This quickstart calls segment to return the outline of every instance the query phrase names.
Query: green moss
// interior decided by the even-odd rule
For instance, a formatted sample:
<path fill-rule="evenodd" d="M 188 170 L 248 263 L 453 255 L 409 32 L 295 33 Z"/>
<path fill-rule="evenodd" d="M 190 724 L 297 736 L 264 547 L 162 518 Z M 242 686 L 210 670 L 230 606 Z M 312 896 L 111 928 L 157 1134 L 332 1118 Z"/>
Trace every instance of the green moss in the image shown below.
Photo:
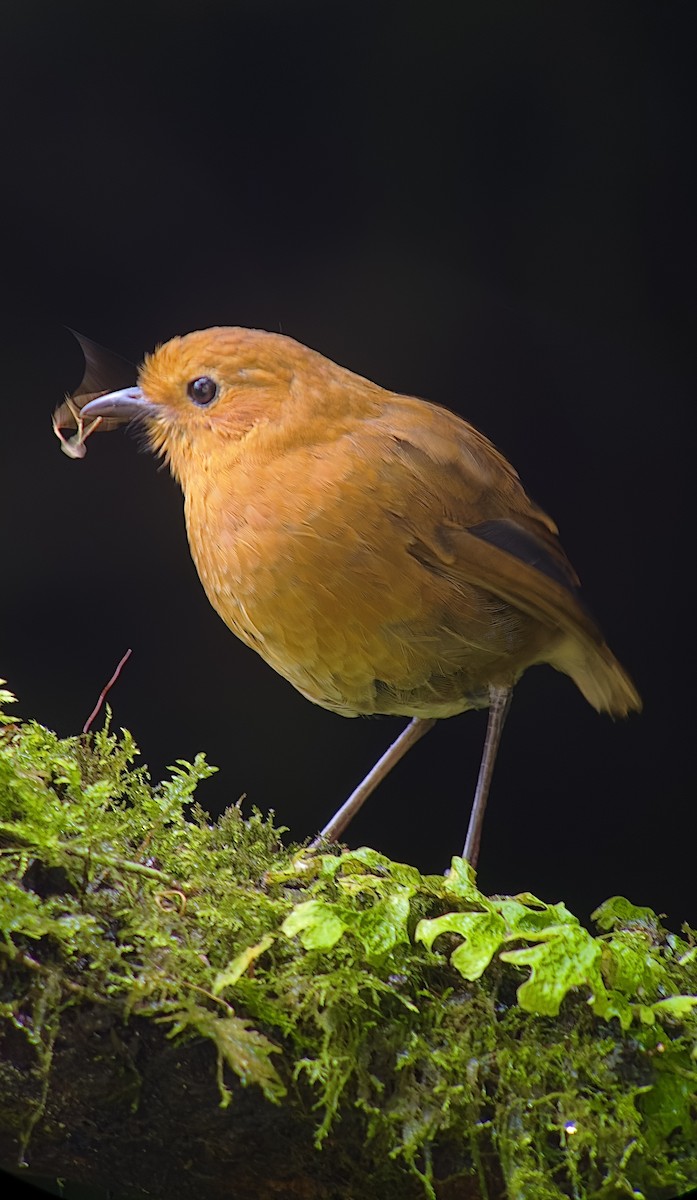
<path fill-rule="evenodd" d="M 271 818 L 233 806 L 215 823 L 193 800 L 195 787 L 213 771 L 202 756 L 173 768 L 170 780 L 152 787 L 130 734 L 108 731 L 63 740 L 35 723 L 14 724 L 6 713 L 0 723 L 0 949 L 4 963 L 0 1017 L 22 1031 L 37 1057 L 45 1085 L 22 1129 L 24 1145 L 42 1115 L 51 1079 L 51 1049 L 65 1009 L 87 1000 L 164 1023 L 173 1037 L 199 1036 L 212 1040 L 218 1055 L 218 1100 L 229 1104 L 235 1081 L 260 1088 L 271 1104 L 295 1104 L 308 1087 L 315 1101 L 317 1146 L 351 1108 L 362 1113 L 370 1153 L 403 1162 L 433 1198 L 455 1152 L 460 1170 L 479 1178 L 483 1198 L 492 1156 L 498 1159 L 510 1200 L 602 1200 L 676 1195 L 697 1181 L 697 938 L 691 929 L 669 934 L 652 911 L 616 896 L 593 915 L 600 932 L 594 936 L 561 904 L 548 905 L 531 895 L 483 897 L 467 864 L 455 858 L 448 877 L 424 876 L 369 849 L 312 855 L 284 845 Z"/>

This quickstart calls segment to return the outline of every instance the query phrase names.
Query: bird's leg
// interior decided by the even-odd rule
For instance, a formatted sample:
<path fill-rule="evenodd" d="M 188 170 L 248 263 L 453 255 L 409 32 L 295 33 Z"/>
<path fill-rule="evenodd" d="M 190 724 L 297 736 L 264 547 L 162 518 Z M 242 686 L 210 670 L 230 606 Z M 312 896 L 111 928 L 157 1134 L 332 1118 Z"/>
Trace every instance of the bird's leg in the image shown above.
<path fill-rule="evenodd" d="M 479 850 L 484 816 L 500 738 L 512 697 L 512 688 L 491 687 L 487 729 L 475 794 L 462 857 L 476 868 Z"/>
<path fill-rule="evenodd" d="M 310 849 L 316 849 L 325 842 L 336 842 L 365 801 L 395 765 L 406 753 L 435 723 L 435 718 L 420 718 L 414 717 L 408 725 L 329 821 L 310 845 Z"/>

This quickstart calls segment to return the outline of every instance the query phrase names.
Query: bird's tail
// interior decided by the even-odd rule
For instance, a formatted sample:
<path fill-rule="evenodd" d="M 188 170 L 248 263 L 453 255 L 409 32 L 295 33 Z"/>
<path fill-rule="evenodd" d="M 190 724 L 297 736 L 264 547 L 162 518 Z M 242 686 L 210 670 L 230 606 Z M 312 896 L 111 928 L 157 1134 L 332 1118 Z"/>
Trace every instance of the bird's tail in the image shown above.
<path fill-rule="evenodd" d="M 607 712 L 614 716 L 624 716 L 633 711 L 640 711 L 642 707 L 641 699 L 630 677 L 614 656 L 605 642 L 567 637 L 560 643 L 550 661 L 552 666 L 570 676 L 589 703 L 598 711 Z"/>
<path fill-rule="evenodd" d="M 641 700 L 631 680 L 605 642 L 596 624 L 576 595 L 575 588 L 559 581 L 544 571 L 467 531 L 460 536 L 461 561 L 465 562 L 468 581 L 506 600 L 514 607 L 526 613 L 560 635 L 545 651 L 539 661 L 547 662 L 571 677 L 590 704 L 598 710 L 620 717 L 641 709 Z"/>

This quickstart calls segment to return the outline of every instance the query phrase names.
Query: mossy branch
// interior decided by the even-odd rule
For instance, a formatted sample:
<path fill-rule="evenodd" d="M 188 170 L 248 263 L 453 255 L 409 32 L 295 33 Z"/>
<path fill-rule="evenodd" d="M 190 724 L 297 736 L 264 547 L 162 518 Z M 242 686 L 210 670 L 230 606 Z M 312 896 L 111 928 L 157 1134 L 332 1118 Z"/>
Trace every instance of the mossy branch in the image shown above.
<path fill-rule="evenodd" d="M 284 846 L 271 818 L 233 806 L 215 823 L 193 801 L 194 787 L 212 771 L 203 758 L 173 767 L 171 780 L 152 787 L 129 734 L 98 733 L 63 740 L 35 723 L 19 724 L 0 714 L 0 1064 L 0 1166 L 106 1187 L 118 1196 L 269 1198 L 284 1195 L 320 1200 L 373 1196 L 439 1200 L 602 1200 L 674 1197 L 697 1182 L 697 936 L 689 929 L 670 934 L 652 911 L 616 897 L 594 913 L 594 934 L 561 904 L 546 904 L 530 894 L 490 898 L 480 894 L 468 864 L 455 858 L 448 876 L 424 876 L 369 849 L 312 854 Z"/>

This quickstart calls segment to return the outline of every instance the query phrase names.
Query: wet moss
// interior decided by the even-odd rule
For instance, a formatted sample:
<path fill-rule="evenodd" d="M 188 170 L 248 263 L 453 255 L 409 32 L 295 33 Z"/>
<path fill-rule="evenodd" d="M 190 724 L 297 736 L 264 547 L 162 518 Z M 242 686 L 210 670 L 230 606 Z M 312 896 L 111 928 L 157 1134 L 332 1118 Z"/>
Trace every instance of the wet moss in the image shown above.
<path fill-rule="evenodd" d="M 21 1035 L 30 1072 L 13 1056 L 0 1063 L 4 1096 L 24 1091 L 26 1104 L 0 1107 L 0 1124 L 24 1153 L 45 1116 L 54 1077 L 53 1052 L 57 1035 L 75 1010 L 117 1013 L 131 1022 L 153 1021 L 174 1039 L 204 1038 L 215 1047 L 218 1073 L 210 1078 L 210 1109 L 228 1106 L 241 1085 L 259 1089 L 269 1104 L 313 1113 L 315 1152 L 360 1129 L 361 1153 L 418 1182 L 424 1197 L 507 1195 L 511 1200 L 601 1200 L 678 1195 L 697 1182 L 697 937 L 693 931 L 668 932 L 653 912 L 616 896 L 596 912 L 594 934 L 561 904 L 547 904 L 530 895 L 488 898 L 480 893 L 468 864 L 456 858 L 448 877 L 424 876 L 369 849 L 311 854 L 284 842 L 271 816 L 232 805 L 216 823 L 194 802 L 195 787 L 213 771 L 202 756 L 172 768 L 171 778 L 153 787 L 127 731 L 61 739 L 34 722 L 14 723 L 5 712 L 0 735 L 0 1022 Z M 140 1103 L 140 1074 L 111 1024 L 109 1053 L 123 1058 L 122 1092 L 133 1109 Z"/>

